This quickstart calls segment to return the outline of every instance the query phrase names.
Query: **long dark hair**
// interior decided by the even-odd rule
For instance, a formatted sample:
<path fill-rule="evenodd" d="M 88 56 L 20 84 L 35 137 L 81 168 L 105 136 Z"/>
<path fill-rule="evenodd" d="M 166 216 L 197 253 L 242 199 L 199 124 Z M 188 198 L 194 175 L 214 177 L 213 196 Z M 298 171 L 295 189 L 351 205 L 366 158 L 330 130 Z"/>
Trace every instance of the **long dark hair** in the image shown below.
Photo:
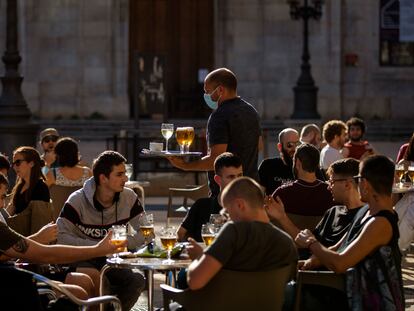
<path fill-rule="evenodd" d="M 17 154 L 21 154 L 26 162 L 33 162 L 33 166 L 31 169 L 29 184 L 28 188 L 24 194 L 24 199 L 27 203 L 32 194 L 33 189 L 38 181 L 40 179 L 45 180 L 45 177 L 42 172 L 41 169 L 45 164 L 44 160 L 42 160 L 38 151 L 32 147 L 27 146 L 23 146 L 18 148 L 13 152 L 13 157 Z M 18 178 L 17 182 L 13 188 L 11 196 L 12 196 L 11 200 L 14 206 L 16 206 L 17 195 L 19 195 L 22 189 L 25 184 L 25 182 L 22 178 Z"/>
<path fill-rule="evenodd" d="M 405 160 L 410 161 L 414 161 L 414 132 L 409 142 L 409 144 L 406 150 L 406 152 L 404 158 Z"/>

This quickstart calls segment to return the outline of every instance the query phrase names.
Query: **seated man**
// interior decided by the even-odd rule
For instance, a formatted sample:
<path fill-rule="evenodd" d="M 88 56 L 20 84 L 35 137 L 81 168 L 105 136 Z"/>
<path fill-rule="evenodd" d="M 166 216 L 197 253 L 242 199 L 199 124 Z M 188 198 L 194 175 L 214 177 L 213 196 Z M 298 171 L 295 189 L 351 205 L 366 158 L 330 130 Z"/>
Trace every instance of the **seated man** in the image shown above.
<path fill-rule="evenodd" d="M 198 242 L 202 242 L 201 231 L 202 224 L 209 222 L 210 216 L 212 214 L 219 214 L 222 208 L 218 202 L 217 196 L 213 197 L 201 198 L 194 203 L 188 212 L 177 232 L 178 240 L 181 241 L 186 241 L 189 236 Z M 242 164 L 240 158 L 226 151 L 217 157 L 214 163 L 214 172 L 215 170 L 214 180 L 220 188 L 220 193 L 224 187 L 233 180 L 243 175 Z"/>
<path fill-rule="evenodd" d="M 345 158 L 348 157 L 356 159 L 361 160 L 366 157 L 374 154 L 373 148 L 367 140 L 363 140 L 364 135 L 366 130 L 365 122 L 361 119 L 356 117 L 353 117 L 346 122 L 349 140 L 349 141 L 345 143 L 342 153 Z"/>
<path fill-rule="evenodd" d="M 334 162 L 329 168 L 327 173 L 330 178 L 328 181 L 330 190 L 333 196 L 335 202 L 341 204 L 334 206 L 326 211 L 322 219 L 315 229 L 311 228 L 316 238 L 326 247 L 336 244 L 348 230 L 352 222 L 355 215 L 364 204 L 360 199 L 357 183 L 352 177 L 358 175 L 359 165 L 359 161 L 349 158 Z M 266 210 L 268 213 L 269 217 L 278 221 L 283 229 L 293 238 L 300 232 L 299 228 L 293 224 L 285 213 L 283 204 L 280 200 L 276 202 L 270 196 L 265 204 Z"/>
<path fill-rule="evenodd" d="M 125 248 L 125 243 L 119 246 L 114 245 L 110 241 L 111 237 L 111 233 L 94 246 L 75 246 L 53 245 L 46 245 L 40 244 L 33 239 L 24 237 L 12 230 L 4 223 L 0 221 L 0 236 L 2 237 L 0 241 L 0 261 L 15 259 L 22 259 L 26 261 L 37 263 L 47 263 L 52 264 L 69 263 L 106 255 L 121 251 Z M 16 280 L 8 280 L 7 286 L 4 286 L 0 292 L 0 297 L 3 302 L 10 298 L 16 290 L 17 291 L 22 291 L 24 284 L 16 284 Z M 32 310 L 36 308 L 28 303 L 25 298 L 18 301 L 13 301 L 13 307 L 17 310 Z M 81 299 L 87 298 L 80 295 L 83 290 L 72 285 L 67 288 Z M 11 268 L 5 264 L 0 264 L 0 268 Z M 21 292 L 23 298 L 25 293 Z"/>
<path fill-rule="evenodd" d="M 212 244 L 204 250 L 192 239 L 189 239 L 190 243 L 189 250 L 190 257 L 194 260 L 189 267 L 187 280 L 190 288 L 194 290 L 204 287 L 222 268 L 239 271 L 265 271 L 289 265 L 297 260 L 297 254 L 295 246 L 291 238 L 285 233 L 271 224 L 263 206 L 264 193 L 260 185 L 249 177 L 241 177 L 234 180 L 221 192 L 221 203 L 230 216 L 231 221 L 226 223 Z"/>
<path fill-rule="evenodd" d="M 279 197 L 283 203 L 287 213 L 308 216 L 322 216 L 326 210 L 333 206 L 333 199 L 326 183 L 317 178 L 316 173 L 319 168 L 319 152 L 313 145 L 307 144 L 303 144 L 298 146 L 294 155 L 293 165 L 296 181 L 285 184 L 276 189 L 272 196 L 275 198 Z"/>
<path fill-rule="evenodd" d="M 361 199 L 368 204 L 359 211 L 355 217 L 347 234 L 335 245 L 328 249 L 323 246 L 309 230 L 304 230 L 299 233 L 295 240 L 298 245 L 309 248 L 313 255 L 310 259 L 302 263 L 302 269 L 310 270 L 323 266 L 337 273 L 345 273 L 350 268 L 354 269 L 347 273 L 347 293 L 353 310 L 363 310 L 375 308 L 385 310 L 404 310 L 404 294 L 402 285 L 401 264 L 401 254 L 398 247 L 399 232 L 398 227 L 398 217 L 393 208 L 393 203 L 391 198 L 395 166 L 391 160 L 384 156 L 371 156 L 364 159 L 361 163 L 358 177 Z M 337 300 L 332 309 L 338 310 L 339 305 Z"/>
<path fill-rule="evenodd" d="M 86 181 L 82 189 L 78 190 L 70 196 L 65 204 L 57 221 L 59 231 L 58 238 L 59 243 L 71 245 L 93 245 L 101 240 L 109 229 L 114 225 L 130 224 L 137 230 L 133 236 L 128 236 L 128 249 L 134 249 L 143 244 L 144 238 L 139 231 L 139 216 L 145 211 L 133 190 L 124 187 L 127 180 L 125 165 L 126 159 L 120 154 L 114 151 L 105 151 L 99 155 L 93 164 L 93 177 Z M 109 280 L 111 292 L 117 295 L 121 301 L 123 310 L 130 310 L 137 300 L 145 284 L 143 276 L 128 269 L 116 269 L 107 271 L 106 276 Z M 105 265 L 105 258 L 99 258 L 87 262 L 79 263 L 78 266 L 85 267 L 93 267 L 99 270 Z"/>

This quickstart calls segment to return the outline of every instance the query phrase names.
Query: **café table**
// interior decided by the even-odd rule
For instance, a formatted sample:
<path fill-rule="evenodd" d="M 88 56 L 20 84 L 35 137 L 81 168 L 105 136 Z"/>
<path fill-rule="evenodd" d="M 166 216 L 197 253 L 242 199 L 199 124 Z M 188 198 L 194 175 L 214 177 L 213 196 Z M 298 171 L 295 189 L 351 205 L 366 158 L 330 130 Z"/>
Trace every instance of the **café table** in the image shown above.
<path fill-rule="evenodd" d="M 405 185 L 401 183 L 396 183 L 393 185 L 392 192 L 392 193 L 397 194 L 403 194 L 405 193 L 414 191 L 414 184 L 409 184 Z"/>
<path fill-rule="evenodd" d="M 151 311 L 153 310 L 154 283 L 154 271 L 173 271 L 177 269 L 185 268 L 189 266 L 192 260 L 186 258 L 184 259 L 173 259 L 172 262 L 166 262 L 166 258 L 151 258 L 137 257 L 135 258 L 124 258 L 119 261 L 113 258 L 107 258 L 106 264 L 102 269 L 100 275 L 100 295 L 104 294 L 103 293 L 103 280 L 105 272 L 109 269 L 113 268 L 136 269 L 141 270 L 146 272 L 146 279 L 148 291 L 148 310 Z"/>

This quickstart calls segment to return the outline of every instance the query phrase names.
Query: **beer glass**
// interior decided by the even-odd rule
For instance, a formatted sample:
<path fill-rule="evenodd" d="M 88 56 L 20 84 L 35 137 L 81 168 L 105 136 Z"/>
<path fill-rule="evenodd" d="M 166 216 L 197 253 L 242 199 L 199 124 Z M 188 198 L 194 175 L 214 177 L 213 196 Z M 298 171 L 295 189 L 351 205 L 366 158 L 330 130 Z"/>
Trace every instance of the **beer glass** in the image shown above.
<path fill-rule="evenodd" d="M 186 148 L 185 152 L 189 152 L 190 147 L 195 137 L 194 127 L 186 127 L 187 138 L 185 146 Z"/>
<path fill-rule="evenodd" d="M 169 138 L 173 135 L 174 129 L 174 125 L 172 124 L 166 123 L 162 123 L 161 127 L 161 131 L 162 135 L 166 140 L 166 147 L 165 152 L 168 152 L 168 142 Z"/>
<path fill-rule="evenodd" d="M 214 227 L 215 233 L 219 233 L 218 232 L 224 224 L 226 222 L 226 218 L 223 215 L 219 214 L 211 214 L 210 217 L 210 222 Z"/>
<path fill-rule="evenodd" d="M 398 182 L 401 182 L 403 176 L 405 171 L 404 166 L 403 164 L 397 164 L 395 167 L 395 173 L 398 179 Z"/>
<path fill-rule="evenodd" d="M 145 244 L 146 244 L 151 241 L 150 237 L 154 235 L 154 229 L 153 218 L 153 214 L 148 214 L 144 213 L 140 218 L 139 220 L 140 228 L 139 228 L 141 233 L 144 237 Z"/>
<path fill-rule="evenodd" d="M 167 260 L 164 260 L 163 263 L 167 263 L 168 264 L 173 262 L 173 260 L 171 260 L 171 252 L 173 248 L 177 241 L 176 228 L 174 227 L 164 227 L 162 228 L 161 229 L 161 233 L 160 238 L 162 246 L 167 250 Z"/>
<path fill-rule="evenodd" d="M 207 246 L 208 246 L 213 243 L 213 242 L 215 238 L 215 229 L 213 224 L 209 223 L 205 224 L 204 225 L 203 223 L 201 232 L 202 238 L 203 240 L 206 245 Z"/>
<path fill-rule="evenodd" d="M 178 143 L 180 148 L 180 152 L 183 153 L 185 152 L 185 146 L 187 143 L 188 137 L 187 132 L 187 128 L 183 127 L 177 127 L 176 130 L 176 137 L 177 143 Z"/>
<path fill-rule="evenodd" d="M 126 239 L 127 241 L 127 233 L 126 226 L 124 225 L 116 225 L 112 226 L 112 232 L 111 243 L 117 246 L 119 246 L 123 244 Z M 114 253 L 116 254 L 113 254 L 113 259 L 117 262 L 121 261 L 122 260 L 119 256 L 118 253 Z"/>

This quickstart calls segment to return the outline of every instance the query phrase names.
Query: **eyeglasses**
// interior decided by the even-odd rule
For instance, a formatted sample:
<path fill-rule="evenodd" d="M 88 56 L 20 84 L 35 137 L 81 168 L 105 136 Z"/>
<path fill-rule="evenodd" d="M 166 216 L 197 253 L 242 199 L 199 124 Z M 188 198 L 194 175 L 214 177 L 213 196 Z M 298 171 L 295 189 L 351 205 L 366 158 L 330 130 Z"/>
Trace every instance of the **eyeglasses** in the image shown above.
<path fill-rule="evenodd" d="M 56 142 L 58 139 L 58 137 L 56 136 L 45 136 L 47 137 L 43 138 L 42 143 Z"/>
<path fill-rule="evenodd" d="M 349 180 L 351 178 L 341 178 L 337 179 L 329 179 L 327 182 L 331 185 L 332 185 L 336 182 Z"/>
<path fill-rule="evenodd" d="M 20 166 L 22 162 L 27 161 L 23 159 L 19 159 L 17 160 L 13 162 L 12 161 L 12 166 L 20 167 L 18 166 Z"/>
<path fill-rule="evenodd" d="M 299 146 L 301 144 L 300 141 L 296 141 L 298 142 L 287 142 L 286 145 L 287 148 L 291 148 Z"/>
<path fill-rule="evenodd" d="M 360 183 L 361 179 L 366 178 L 364 176 L 359 175 L 351 177 L 354 179 L 356 183 Z"/>

